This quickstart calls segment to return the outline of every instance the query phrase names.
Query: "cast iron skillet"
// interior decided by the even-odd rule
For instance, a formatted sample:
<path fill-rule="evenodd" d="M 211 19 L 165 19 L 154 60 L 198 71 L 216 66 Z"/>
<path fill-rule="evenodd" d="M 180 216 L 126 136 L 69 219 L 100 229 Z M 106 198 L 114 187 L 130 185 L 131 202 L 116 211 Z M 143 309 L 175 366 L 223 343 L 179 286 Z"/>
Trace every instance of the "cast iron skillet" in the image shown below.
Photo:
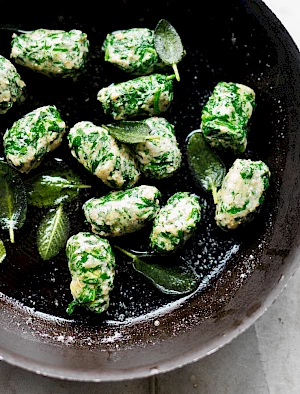
<path fill-rule="evenodd" d="M 154 28 L 161 17 L 169 20 L 181 35 L 187 54 L 180 66 L 181 81 L 174 86 L 174 102 L 165 116 L 174 126 L 184 154 L 183 166 L 178 176 L 162 182 L 153 182 L 163 193 L 163 203 L 175 191 L 192 191 L 200 196 L 204 207 L 202 222 L 196 234 L 179 256 L 195 267 L 202 279 L 200 289 L 188 297 L 177 299 L 163 296 L 133 270 L 129 260 L 117 254 L 117 276 L 108 312 L 99 317 L 79 309 L 70 319 L 64 310 L 71 299 L 69 288 L 70 277 L 64 252 L 50 262 L 41 262 L 36 251 L 35 240 L 36 226 L 45 212 L 29 209 L 27 224 L 16 234 L 17 242 L 12 249 L 6 234 L 2 234 L 8 250 L 8 259 L 1 265 L 0 282 L 0 355 L 9 363 L 49 376 L 81 381 L 111 381 L 145 376 L 169 370 L 201 358 L 226 344 L 253 323 L 271 303 L 280 292 L 299 265 L 299 237 L 300 189 L 299 184 L 300 148 L 300 67 L 299 52 L 288 33 L 268 8 L 259 0 L 249 2 L 236 0 L 201 3 L 201 13 L 193 0 L 178 3 L 174 1 L 115 1 L 101 3 L 101 16 L 86 1 L 80 9 L 69 8 L 66 12 L 54 5 L 42 11 L 24 4 L 18 7 L 5 3 L 6 12 L 1 14 L 1 26 L 29 30 L 38 28 L 65 29 L 77 28 L 87 33 L 91 44 L 91 56 L 86 74 L 76 81 L 56 81 L 17 67 L 27 86 L 27 99 L 22 105 L 1 116 L 1 133 L 22 115 L 42 105 L 55 104 L 70 128 L 78 121 L 89 120 L 100 125 L 112 120 L 104 115 L 96 96 L 100 87 L 130 78 L 104 62 L 101 46 L 106 34 L 117 29 L 136 27 Z M 201 110 L 215 84 L 221 80 L 245 83 L 257 92 L 257 108 L 252 118 L 247 152 L 241 157 L 264 160 L 269 166 L 272 174 L 270 189 L 261 212 L 253 222 L 233 233 L 224 233 L 215 226 L 213 200 L 196 187 L 188 170 L 184 148 L 187 135 L 199 127 Z M 88 228 L 83 219 L 81 204 L 92 195 L 102 195 L 108 191 L 98 180 L 91 176 L 72 159 L 65 142 L 44 164 L 44 168 L 51 168 L 56 158 L 63 159 L 63 164 L 79 171 L 85 182 L 92 182 L 93 188 L 89 193 L 81 194 L 81 201 L 69 208 L 73 234 Z M 150 229 L 146 229 L 139 234 L 120 240 L 120 244 L 142 249 Z M 0 53 L 9 58 L 11 33 L 1 29 Z M 225 161 L 228 167 L 234 159 L 228 156 Z"/>

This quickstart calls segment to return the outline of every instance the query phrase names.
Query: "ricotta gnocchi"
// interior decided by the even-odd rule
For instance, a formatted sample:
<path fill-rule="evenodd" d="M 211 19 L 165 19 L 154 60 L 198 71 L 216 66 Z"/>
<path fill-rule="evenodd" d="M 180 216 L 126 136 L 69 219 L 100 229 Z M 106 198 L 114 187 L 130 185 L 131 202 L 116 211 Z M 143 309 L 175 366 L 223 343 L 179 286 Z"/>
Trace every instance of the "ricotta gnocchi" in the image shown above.
<path fill-rule="evenodd" d="M 51 77 L 55 76 L 68 77 L 74 77 L 80 74 L 86 63 L 89 50 L 89 42 L 86 34 L 79 30 L 74 29 L 69 31 L 41 29 L 38 29 L 31 32 L 18 35 L 14 34 L 11 46 L 12 47 L 10 56 L 16 63 L 33 70 Z"/>
<path fill-rule="evenodd" d="M 154 47 L 154 31 L 146 28 L 133 28 L 126 30 L 120 30 L 107 34 L 106 38 L 103 44 L 103 50 L 105 54 L 105 61 L 115 65 L 126 72 L 136 75 L 146 75 L 163 68 L 166 67 L 164 63 L 162 63 Z"/>
<path fill-rule="evenodd" d="M 5 114 L 13 105 L 16 101 L 18 103 L 24 101 L 25 97 L 24 95 L 25 87 L 25 83 L 21 78 L 14 65 L 8 60 L 4 57 L 0 55 L 0 114 Z"/>
<path fill-rule="evenodd" d="M 124 191 L 120 191 L 112 192 L 98 199 L 93 198 L 89 200 L 84 204 L 83 208 L 86 219 L 91 224 L 93 232 L 102 236 L 109 236 L 113 237 L 120 236 L 140 230 L 143 227 L 156 216 L 159 210 L 159 200 L 161 195 L 158 189 L 152 186 L 143 185 Z"/>
<path fill-rule="evenodd" d="M 177 142 L 173 125 L 169 123 L 165 118 L 153 117 L 145 120 L 145 123 L 150 127 L 151 131 L 150 135 L 154 135 L 160 137 L 157 139 L 149 140 L 143 143 L 139 143 L 133 147 L 140 165 L 140 169 L 143 174 L 149 177 L 160 179 L 172 176 L 179 168 L 181 164 L 182 155 Z"/>
<path fill-rule="evenodd" d="M 84 121 L 75 124 L 70 130 L 68 135 L 69 145 L 72 154 L 86 169 L 99 178 L 108 186 L 116 189 L 132 187 L 140 179 L 140 173 L 137 162 L 129 147 L 114 138 L 104 128 L 94 125 L 92 122 Z"/>
<path fill-rule="evenodd" d="M 60 114 L 56 107 L 50 105 L 35 109 L 15 122 L 11 128 L 7 130 L 3 137 L 4 145 L 4 151 L 8 163 L 18 170 L 23 173 L 27 173 L 39 166 L 41 162 L 48 152 L 52 151 L 60 145 L 66 128 L 65 122 L 61 118 Z"/>
<path fill-rule="evenodd" d="M 115 275 L 115 258 L 111 247 L 108 241 L 88 232 L 81 232 L 68 239 L 66 247 L 66 253 L 68 261 L 68 265 L 72 278 L 70 288 L 74 301 L 68 306 L 68 312 L 72 313 L 76 305 L 80 305 L 96 313 L 101 313 L 108 309 L 109 305 L 109 294 L 112 289 Z"/>
<path fill-rule="evenodd" d="M 255 211 L 256 213 L 264 200 L 265 193 L 269 185 L 270 171 L 267 165 L 261 161 L 254 161 L 243 159 L 237 159 L 229 170 L 224 179 L 221 187 L 218 193 L 218 202 L 216 206 L 216 212 L 215 217 L 217 225 L 224 230 L 236 229 L 241 224 L 253 219 Z"/>
<path fill-rule="evenodd" d="M 150 116 L 159 114 L 166 111 L 169 107 L 173 98 L 173 76 L 168 76 L 160 74 L 153 74 L 149 76 L 145 76 L 103 88 L 98 93 L 97 98 L 101 103 L 105 113 L 112 116 L 115 120 L 119 120 L 133 117 L 146 115 Z"/>
<path fill-rule="evenodd" d="M 212 147 L 237 154 L 244 152 L 247 145 L 247 125 L 255 106 L 255 92 L 247 86 L 241 84 L 233 83 L 219 82 L 215 87 L 212 94 L 203 109 L 201 119 L 201 127 L 205 139 Z"/>
<path fill-rule="evenodd" d="M 177 192 L 170 198 L 168 200 L 165 206 L 161 208 L 153 223 L 153 227 L 150 236 L 150 244 L 153 249 L 159 253 L 172 252 L 184 245 L 187 240 L 191 237 L 201 219 L 201 209 L 198 197 L 187 192 Z"/>

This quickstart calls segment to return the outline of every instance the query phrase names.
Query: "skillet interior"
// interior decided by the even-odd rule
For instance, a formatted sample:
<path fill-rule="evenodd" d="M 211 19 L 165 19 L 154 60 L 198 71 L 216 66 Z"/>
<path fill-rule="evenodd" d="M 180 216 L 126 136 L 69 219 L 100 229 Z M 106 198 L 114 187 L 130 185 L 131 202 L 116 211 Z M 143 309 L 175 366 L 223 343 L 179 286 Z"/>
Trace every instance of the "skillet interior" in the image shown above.
<path fill-rule="evenodd" d="M 29 211 L 30 221 L 18 232 L 16 248 L 10 248 L 7 240 L 8 259 L 2 264 L 0 284 L 2 320 L 0 324 L 0 342 L 4 358 L 9 362 L 53 376 L 83 380 L 114 380 L 147 375 L 169 369 L 201 357 L 225 343 L 251 323 L 276 296 L 298 265 L 297 256 L 299 201 L 299 182 L 297 178 L 299 166 L 299 53 L 286 31 L 262 2 L 232 1 L 201 5 L 201 16 L 196 10 L 196 4 L 189 0 L 183 6 L 172 1 L 144 5 L 133 1 L 115 1 L 101 6 L 104 18 L 100 18 L 88 8 L 61 13 L 54 7 L 40 18 L 27 6 L 1 17 L 2 26 L 12 26 L 25 30 L 40 28 L 79 29 L 87 33 L 91 44 L 91 57 L 86 75 L 76 81 L 54 81 L 18 67 L 19 72 L 27 85 L 28 97 L 22 105 L 1 118 L 1 133 L 22 115 L 42 105 L 55 104 L 69 127 L 81 120 L 90 120 L 99 125 L 112 121 L 103 114 L 95 96 L 100 88 L 129 77 L 103 62 L 101 46 L 107 32 L 130 27 L 154 27 L 160 18 L 168 19 L 181 35 L 187 54 L 180 66 L 181 82 L 174 86 L 174 103 L 164 116 L 175 125 L 177 137 L 184 151 L 186 136 L 199 127 L 201 109 L 215 84 L 221 80 L 243 83 L 252 87 L 257 92 L 257 108 L 252 120 L 247 151 L 243 157 L 263 160 L 269 165 L 272 175 L 271 187 L 260 215 L 243 229 L 228 235 L 215 227 L 212 199 L 195 186 L 187 168 L 186 157 L 179 175 L 167 181 L 153 183 L 162 191 L 164 202 L 174 191 L 185 190 L 199 194 L 204 206 L 202 223 L 196 234 L 181 254 L 203 277 L 203 284 L 195 294 L 179 300 L 163 297 L 133 271 L 127 260 L 117 255 L 118 269 L 109 311 L 100 318 L 79 310 L 70 320 L 64 311 L 70 299 L 69 286 L 70 279 L 63 251 L 55 260 L 45 263 L 38 258 L 35 245 L 35 230 L 43 211 Z M 81 194 L 81 202 L 70 208 L 73 234 L 87 228 L 82 218 L 81 203 L 92 195 L 101 195 L 109 191 L 81 168 L 71 157 L 65 144 L 51 156 L 45 166 L 52 166 L 54 157 L 63 158 L 65 163 L 80 172 L 85 182 L 92 182 L 92 193 Z M 119 242 L 142 248 L 148 233 L 147 229 L 137 236 L 127 237 Z M 9 59 L 11 33 L 1 31 L 0 53 Z M 223 157 L 228 167 L 234 158 Z M 151 183 L 144 179 L 141 183 Z"/>

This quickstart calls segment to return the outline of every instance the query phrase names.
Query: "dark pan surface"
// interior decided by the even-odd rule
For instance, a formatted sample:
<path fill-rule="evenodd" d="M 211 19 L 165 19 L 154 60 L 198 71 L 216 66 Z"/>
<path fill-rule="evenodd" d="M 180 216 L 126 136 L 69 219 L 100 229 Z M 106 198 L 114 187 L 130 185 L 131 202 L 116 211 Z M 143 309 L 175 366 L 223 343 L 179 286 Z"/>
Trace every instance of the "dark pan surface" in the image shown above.
<path fill-rule="evenodd" d="M 154 28 L 159 19 L 164 18 L 170 21 L 180 34 L 188 55 L 179 66 L 181 82 L 174 85 L 174 102 L 164 117 L 175 125 L 176 134 L 185 157 L 179 175 L 166 181 L 149 181 L 143 177 L 140 184 L 154 184 L 162 191 L 164 203 L 175 191 L 190 191 L 200 195 L 203 206 L 203 219 L 194 237 L 177 256 L 196 268 L 202 280 L 199 290 L 186 298 L 178 299 L 163 296 L 133 270 L 129 260 L 117 254 L 117 273 L 109 310 L 99 317 L 78 309 L 71 319 L 65 312 L 71 297 L 69 289 L 70 277 L 64 252 L 50 262 L 43 262 L 38 256 L 35 243 L 36 227 L 46 211 L 30 208 L 27 222 L 17 234 L 15 247 L 11 249 L 6 233 L 2 234 L 9 256 L 0 268 L 0 289 L 1 295 L 0 352 L 7 361 L 48 375 L 71 379 L 88 380 L 114 380 L 148 375 L 173 368 L 201 357 L 226 343 L 251 323 L 276 296 L 297 267 L 299 200 L 300 135 L 299 131 L 300 71 L 299 54 L 293 42 L 280 23 L 261 1 L 231 1 L 202 4 L 201 17 L 193 0 L 178 4 L 172 1 L 144 3 L 131 1 L 116 1 L 103 4 L 102 19 L 89 8 L 65 12 L 54 7 L 39 18 L 27 5 L 0 17 L 1 26 L 30 30 L 42 27 L 69 30 L 77 27 L 89 35 L 91 56 L 86 74 L 76 81 L 56 81 L 17 66 L 18 70 L 27 85 L 27 99 L 23 104 L 1 117 L 0 131 L 1 135 L 19 117 L 42 105 L 56 105 L 69 128 L 79 121 L 88 120 L 100 125 L 111 121 L 103 112 L 96 96 L 99 88 L 131 78 L 104 62 L 101 46 L 106 34 L 114 30 L 141 27 Z M 224 233 L 215 226 L 213 200 L 196 187 L 188 169 L 185 153 L 185 141 L 190 132 L 199 128 L 202 108 L 216 83 L 222 80 L 243 83 L 253 88 L 257 94 L 257 108 L 252 118 L 247 152 L 239 157 L 264 160 L 269 166 L 272 174 L 269 192 L 260 215 L 250 224 L 232 233 Z M 68 207 L 72 225 L 71 234 L 90 229 L 84 222 L 81 206 L 89 197 L 103 195 L 109 190 L 86 172 L 71 156 L 65 142 L 34 174 L 51 167 L 61 158 L 61 165 L 72 168 L 80 173 L 85 183 L 92 183 L 92 189 L 82 193 L 79 202 Z M 117 244 L 141 250 L 146 247 L 149 227 L 140 232 L 118 240 Z M 11 33 L 0 29 L 0 54 L 9 58 Z M 228 168 L 235 158 L 222 156 Z"/>

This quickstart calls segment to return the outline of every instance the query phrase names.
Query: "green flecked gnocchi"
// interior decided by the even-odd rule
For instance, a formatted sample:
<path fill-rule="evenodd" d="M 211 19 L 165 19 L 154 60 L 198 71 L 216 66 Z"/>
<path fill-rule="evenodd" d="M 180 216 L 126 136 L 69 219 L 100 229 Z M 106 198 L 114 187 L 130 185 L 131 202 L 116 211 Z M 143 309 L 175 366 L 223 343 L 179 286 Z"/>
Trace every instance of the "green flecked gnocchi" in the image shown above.
<path fill-rule="evenodd" d="M 0 55 L 0 114 L 4 114 L 12 107 L 15 102 L 19 103 L 25 100 L 24 94 L 26 84 L 24 82 L 21 78 L 14 65 L 8 60 L 4 57 Z"/>
<path fill-rule="evenodd" d="M 201 218 L 201 208 L 198 197 L 188 192 L 178 192 L 169 198 L 165 206 L 161 208 L 153 223 L 153 227 L 150 236 L 150 245 L 156 252 L 163 253 L 176 251 L 180 246 L 181 248 L 191 236 L 195 230 Z"/>
<path fill-rule="evenodd" d="M 138 168 L 137 162 L 129 147 L 120 142 L 110 135 L 106 129 L 95 125 L 92 122 L 84 121 L 75 124 L 70 130 L 68 135 L 69 145 L 72 154 L 86 169 L 99 178 L 109 187 L 118 189 L 131 187 L 140 179 L 140 172 Z"/>
<path fill-rule="evenodd" d="M 165 118 L 157 117 L 152 117 L 143 121 L 150 127 L 151 131 L 150 135 L 160 137 L 157 139 L 149 140 L 143 143 L 137 144 L 133 147 L 140 165 L 141 172 L 146 176 L 153 178 L 160 179 L 172 176 L 179 168 L 181 164 L 182 155 L 177 142 L 173 125 L 168 122 Z"/>
<path fill-rule="evenodd" d="M 151 75 L 137 78 L 101 89 L 97 94 L 97 98 L 100 102 L 105 113 L 112 116 L 115 120 L 119 120 L 141 116 L 149 116 L 158 115 L 166 111 L 169 107 L 173 98 L 173 81 L 174 75 L 165 75 L 156 73 Z"/>
<path fill-rule="evenodd" d="M 212 94 L 202 111 L 201 122 L 201 127 L 205 140 L 214 148 L 236 154 L 244 152 L 247 146 L 247 126 L 250 118 L 255 107 L 255 93 L 250 87 L 236 83 L 219 82 L 215 87 Z"/>
<path fill-rule="evenodd" d="M 38 108 L 25 115 L 14 123 L 11 128 L 7 130 L 3 137 L 4 145 L 4 152 L 6 156 L 7 162 L 19 171 L 23 173 L 27 173 L 36 168 L 45 157 L 47 153 L 57 148 L 61 143 L 66 127 L 65 122 L 62 120 L 59 112 L 55 106 L 50 105 Z"/>
<path fill-rule="evenodd" d="M 74 29 L 69 31 L 41 29 L 38 29 L 31 32 L 25 33 L 18 35 L 14 34 L 11 44 L 11 52 L 10 56 L 16 63 L 33 70 L 51 77 L 55 76 L 68 77 L 74 77 L 79 75 L 82 71 L 86 63 L 89 50 L 89 42 L 86 34 L 79 30 Z"/>
<path fill-rule="evenodd" d="M 261 161 L 255 161 L 244 159 L 236 159 L 232 166 L 229 170 L 224 179 L 221 187 L 218 193 L 218 202 L 216 206 L 216 210 L 215 217 L 217 225 L 224 230 L 229 230 L 237 228 L 241 224 L 249 221 L 253 219 L 254 215 L 259 209 L 265 197 L 265 193 L 269 185 L 270 171 L 267 165 Z"/>
<path fill-rule="evenodd" d="M 115 65 L 126 72 L 136 75 L 146 75 L 161 69 L 166 66 L 160 59 L 154 47 L 154 31 L 146 28 L 134 28 L 126 30 L 120 30 L 107 34 L 102 48 L 105 53 L 105 61 Z"/>
<path fill-rule="evenodd" d="M 86 219 L 91 225 L 93 232 L 99 235 L 114 237 L 121 236 L 139 230 L 152 220 L 158 213 L 160 206 L 159 200 L 161 195 L 158 189 L 152 186 L 143 185 L 124 191 L 118 191 L 112 192 L 98 199 L 93 198 L 89 200 L 84 204 L 83 208 Z"/>
<path fill-rule="evenodd" d="M 107 240 L 88 232 L 81 232 L 68 239 L 66 247 L 66 253 L 68 261 L 68 265 L 72 278 L 70 288 L 74 301 L 68 306 L 68 312 L 72 313 L 76 305 L 80 305 L 93 312 L 97 313 L 101 313 L 108 309 L 110 299 L 109 294 L 112 289 L 115 275 L 115 258 L 111 246 Z"/>

